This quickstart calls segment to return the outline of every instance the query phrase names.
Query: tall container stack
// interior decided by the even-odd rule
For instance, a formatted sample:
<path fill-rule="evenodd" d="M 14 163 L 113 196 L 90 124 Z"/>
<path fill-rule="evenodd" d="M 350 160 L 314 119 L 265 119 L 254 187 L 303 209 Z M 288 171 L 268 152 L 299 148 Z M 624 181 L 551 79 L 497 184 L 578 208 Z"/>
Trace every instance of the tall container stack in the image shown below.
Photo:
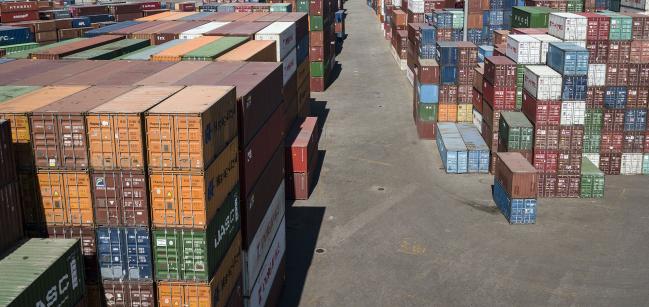
<path fill-rule="evenodd" d="M 477 63 L 477 46 L 469 42 L 438 42 L 436 59 L 439 64 L 440 76 L 438 119 L 439 122 L 460 122 L 473 123 L 473 110 L 472 98 L 473 92 L 472 86 L 474 79 L 475 67 Z"/>
<path fill-rule="evenodd" d="M 542 44 L 541 41 L 529 35 L 521 34 L 510 34 L 507 40 L 506 55 L 516 63 L 516 86 L 515 109 L 520 110 L 522 106 L 523 98 L 524 79 L 525 71 L 525 65 L 533 65 L 542 64 L 541 59 Z"/>
<path fill-rule="evenodd" d="M 321 92 L 325 90 L 329 83 L 335 62 L 335 41 L 336 39 L 334 26 L 334 13 L 337 11 L 335 1 L 329 0 L 311 0 L 307 2 L 308 4 L 308 10 L 301 9 L 300 1 L 298 1 L 298 11 L 304 12 L 308 12 L 309 26 L 310 63 L 310 87 L 312 92 Z M 321 52 L 315 52 L 314 48 L 323 50 Z"/>
<path fill-rule="evenodd" d="M 145 113 L 150 202 L 153 232 L 154 275 L 157 282 L 157 300 L 161 306 L 169 306 L 201 304 L 205 306 L 224 306 L 241 276 L 241 227 L 239 191 L 237 120 L 235 88 L 230 86 L 188 86 L 155 106 Z M 219 296 L 211 295 L 219 292 Z"/>
<path fill-rule="evenodd" d="M 479 1 L 483 3 L 481 7 L 482 10 L 483 24 L 482 32 L 483 44 L 490 45 L 494 44 L 493 38 L 494 31 L 503 30 L 510 30 L 512 23 L 512 10 L 516 0 L 491 0 L 486 3 L 483 1 Z M 469 13 L 471 14 L 471 2 L 469 5 Z M 469 22 L 471 22 L 471 15 L 470 17 Z"/>
<path fill-rule="evenodd" d="M 16 165 L 11 136 L 11 131 L 10 122 L 4 119 L 0 119 L 0 160 L 2 167 L 0 170 L 0 220 L 0 255 L 4 254 L 7 250 L 19 241 L 24 236 L 22 219 L 23 220 L 21 207 L 19 183 L 18 176 L 16 172 Z"/>
<path fill-rule="evenodd" d="M 512 153 L 498 153 L 495 169 L 495 174 L 493 192 L 493 197 L 496 204 L 510 224 L 532 224 L 536 223 L 537 208 L 537 178 L 536 169 L 519 153 L 514 152 Z"/>

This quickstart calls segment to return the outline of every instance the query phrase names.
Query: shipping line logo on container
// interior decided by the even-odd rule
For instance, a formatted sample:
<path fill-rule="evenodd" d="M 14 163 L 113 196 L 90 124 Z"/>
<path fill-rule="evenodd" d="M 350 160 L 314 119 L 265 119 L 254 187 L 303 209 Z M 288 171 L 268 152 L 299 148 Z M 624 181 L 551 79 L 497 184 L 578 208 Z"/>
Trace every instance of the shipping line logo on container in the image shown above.
<path fill-rule="evenodd" d="M 272 283 L 274 278 L 274 274 L 276 270 L 275 268 L 278 264 L 281 259 L 282 253 L 282 248 L 280 244 L 277 249 L 275 249 L 273 253 L 268 255 L 268 257 L 272 257 L 270 264 L 266 272 L 261 272 L 259 277 L 261 284 L 258 290 L 258 296 L 259 300 L 258 302 L 259 306 L 263 306 L 265 302 L 262 300 L 265 300 L 264 294 L 269 291 L 265 289 L 272 287 Z"/>
<path fill-rule="evenodd" d="M 64 305 L 62 304 L 70 298 L 65 296 L 68 291 L 72 286 L 72 290 L 76 289 L 79 285 L 77 266 L 76 259 L 69 259 L 70 274 L 65 274 L 60 278 L 56 284 L 51 286 L 45 295 L 45 298 L 40 300 L 36 302 L 35 307 L 48 307 L 56 305 L 59 306 Z M 70 304 L 74 304 L 74 302 L 70 302 Z"/>
<path fill-rule="evenodd" d="M 234 107 L 230 109 L 225 113 L 223 117 L 217 119 L 215 123 L 216 130 L 221 132 L 223 128 L 233 119 L 236 114 L 236 105 L 234 105 Z"/>
<path fill-rule="evenodd" d="M 235 273 L 236 267 L 240 265 L 241 261 L 241 252 L 239 251 L 236 255 L 228 268 L 226 273 L 224 275 L 222 280 L 218 282 L 217 288 L 213 296 L 213 302 L 217 303 L 222 299 L 226 300 L 229 293 L 222 293 L 227 289 L 227 285 L 233 282 L 233 277 Z M 221 294 L 225 295 L 223 298 Z"/>
<path fill-rule="evenodd" d="M 0 36 L 0 42 L 3 41 L 11 41 L 15 39 L 14 37 L 6 35 L 2 36 Z"/>
<path fill-rule="evenodd" d="M 228 212 L 226 217 L 223 223 L 219 228 L 217 232 L 217 236 L 214 241 L 216 249 L 221 244 L 223 239 L 227 234 L 231 234 L 237 231 L 237 227 L 234 226 L 238 224 L 240 219 L 239 212 L 239 197 L 236 193 L 233 200 L 234 204 L 233 208 Z"/>
<path fill-rule="evenodd" d="M 236 166 L 238 161 L 238 155 L 235 154 L 233 158 L 230 161 L 228 165 L 223 171 L 222 173 L 216 176 L 216 186 L 220 186 L 225 179 L 229 176 L 232 171 Z M 208 196 L 208 199 L 212 198 Z"/>

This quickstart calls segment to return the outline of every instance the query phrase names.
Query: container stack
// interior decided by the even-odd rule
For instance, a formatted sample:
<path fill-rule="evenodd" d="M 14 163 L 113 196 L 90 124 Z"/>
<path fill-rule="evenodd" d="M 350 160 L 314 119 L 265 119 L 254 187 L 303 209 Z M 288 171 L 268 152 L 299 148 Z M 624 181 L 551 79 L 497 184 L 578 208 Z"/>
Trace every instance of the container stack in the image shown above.
<path fill-rule="evenodd" d="M 437 133 L 436 142 L 441 158 L 442 162 L 447 173 L 488 173 L 489 169 L 489 150 L 476 128 L 471 124 L 440 123 L 437 124 Z"/>
<path fill-rule="evenodd" d="M 500 114 L 498 133 L 498 152 L 518 152 L 531 163 L 533 160 L 533 139 L 534 129 L 531 123 L 523 113 L 517 112 L 505 111 Z"/>
<path fill-rule="evenodd" d="M 16 164 L 12 142 L 10 122 L 0 118 L 0 160 L 2 167 L 0 171 L 0 255 L 2 255 L 24 237 L 22 221 L 22 214 L 18 176 L 16 172 Z"/>
<path fill-rule="evenodd" d="M 287 199 L 304 200 L 308 199 L 314 178 L 314 174 L 319 160 L 318 143 L 320 135 L 320 128 L 316 117 L 307 117 L 302 122 L 298 121 L 291 132 L 287 137 L 286 144 L 286 183 Z"/>
<path fill-rule="evenodd" d="M 27 1 L 23 2 L 4 2 L 0 3 L 0 23 L 11 23 L 27 21 L 38 20 L 39 18 L 39 10 L 38 3 L 33 1 Z"/>
<path fill-rule="evenodd" d="M 310 2 L 302 1 L 298 1 L 298 11 L 303 12 L 308 12 L 309 23 L 310 67 L 310 73 L 311 77 L 310 84 L 311 91 L 316 92 L 321 92 L 325 90 L 329 83 L 335 62 L 335 43 L 336 39 L 335 30 L 334 15 L 337 10 L 337 1 L 329 0 L 311 0 Z M 302 2 L 308 3 L 308 10 L 304 10 L 304 6 Z"/>
<path fill-rule="evenodd" d="M 498 153 L 495 173 L 493 192 L 493 197 L 496 204 L 510 224 L 532 224 L 536 223 L 537 208 L 537 180 L 536 169 L 530 164 L 528 160 L 519 153 Z"/>
<path fill-rule="evenodd" d="M 440 81 L 438 103 L 438 122 L 458 122 L 473 123 L 473 113 L 472 100 L 473 91 L 472 86 L 475 72 L 474 68 L 477 63 L 477 48 L 473 43 L 465 42 L 437 42 L 437 62 L 439 63 L 440 77 Z"/>
<path fill-rule="evenodd" d="M 582 159 L 581 173 L 580 188 L 580 198 L 603 198 L 604 196 L 605 181 L 604 174 L 601 170 L 586 157 Z"/>

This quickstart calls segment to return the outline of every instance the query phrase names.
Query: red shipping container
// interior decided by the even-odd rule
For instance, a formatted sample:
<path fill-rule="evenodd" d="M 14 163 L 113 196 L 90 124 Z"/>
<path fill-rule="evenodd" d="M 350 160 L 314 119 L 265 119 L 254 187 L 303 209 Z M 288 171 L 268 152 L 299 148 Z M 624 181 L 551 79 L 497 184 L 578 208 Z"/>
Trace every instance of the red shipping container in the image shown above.
<path fill-rule="evenodd" d="M 295 124 L 290 135 L 286 139 L 287 148 L 286 153 L 286 161 L 287 173 L 294 172 L 306 172 L 311 159 L 317 159 L 318 152 L 319 130 L 319 126 L 317 122 L 318 117 L 308 117 Z"/>
<path fill-rule="evenodd" d="M 629 75 L 629 64 L 617 63 L 619 64 L 607 64 L 607 68 L 605 81 L 607 86 L 625 86 L 629 84 L 628 73 Z"/>
<path fill-rule="evenodd" d="M 611 109 L 605 108 L 603 114 L 603 132 L 622 132 L 624 129 L 624 125 L 625 109 Z"/>
<path fill-rule="evenodd" d="M 457 103 L 458 94 L 458 90 L 457 85 L 449 84 L 444 84 L 439 86 L 439 103 Z"/>
<path fill-rule="evenodd" d="M 586 48 L 589 52 L 589 64 L 604 64 L 608 62 L 609 52 L 608 54 L 609 44 L 608 40 L 587 40 L 586 44 Z"/>
<path fill-rule="evenodd" d="M 418 79 L 420 83 L 425 84 L 438 84 L 440 76 L 439 66 L 435 60 L 426 60 L 422 62 L 418 60 Z"/>
<path fill-rule="evenodd" d="M 578 15 L 587 17 L 587 40 L 608 40 L 609 36 L 610 22 L 610 17 L 602 14 L 590 13 L 579 13 Z"/>
<path fill-rule="evenodd" d="M 430 140 L 434 140 L 436 136 L 436 122 L 432 121 L 421 121 L 417 119 L 415 122 L 419 138 L 422 139 Z"/>
<path fill-rule="evenodd" d="M 645 133 L 645 139 L 644 143 L 643 148 L 644 153 L 649 153 L 649 131 L 648 129 Z"/>
<path fill-rule="evenodd" d="M 632 13 L 625 13 L 622 15 L 632 16 L 632 40 L 639 40 L 643 39 L 645 40 L 649 39 L 649 15 Z"/>
<path fill-rule="evenodd" d="M 504 46 L 495 46 L 493 53 L 494 56 L 506 56 L 506 45 Z"/>
<path fill-rule="evenodd" d="M 307 172 L 286 173 L 286 179 L 287 199 L 303 200 L 307 200 L 311 191 L 314 178 L 313 178 L 315 171 L 317 165 L 318 159 L 312 159 L 309 164 Z"/>
<path fill-rule="evenodd" d="M 481 93 L 479 93 L 477 89 L 473 87 L 472 90 L 473 91 L 472 98 L 472 103 L 475 110 L 482 114 L 483 112 L 483 101 L 482 103 L 483 97 Z"/>
<path fill-rule="evenodd" d="M 436 32 L 437 40 L 438 41 L 452 41 L 452 35 L 453 29 L 445 28 L 437 28 Z"/>
<path fill-rule="evenodd" d="M 457 66 L 458 73 L 457 76 L 457 84 L 462 85 L 467 85 L 472 86 L 475 75 L 474 64 L 470 64 L 468 65 L 463 65 Z"/>
<path fill-rule="evenodd" d="M 533 164 L 539 173 L 548 173 L 553 174 L 557 173 L 558 167 L 558 159 L 559 152 L 555 150 L 544 150 L 540 149 L 538 150 L 534 150 Z"/>
<path fill-rule="evenodd" d="M 628 64 L 628 81 L 626 85 L 630 86 L 634 86 L 649 87 L 649 64 L 647 64 L 649 61 L 641 64 Z"/>
<path fill-rule="evenodd" d="M 608 63 L 629 63 L 631 46 L 631 41 L 628 41 L 610 40 L 608 50 Z"/>
<path fill-rule="evenodd" d="M 580 175 L 557 175 L 557 188 L 556 197 L 561 198 L 576 198 L 580 196 Z"/>
<path fill-rule="evenodd" d="M 477 46 L 472 43 L 468 42 L 461 42 L 456 42 L 457 49 L 458 63 L 462 65 L 477 64 Z"/>
<path fill-rule="evenodd" d="M 0 13 L 0 21 L 2 21 L 2 23 L 9 23 L 25 21 L 38 20 L 39 16 L 38 11 L 20 11 L 18 12 L 14 12 Z"/>
<path fill-rule="evenodd" d="M 474 68 L 474 75 L 473 86 L 481 95 L 483 92 L 482 83 L 484 76 L 484 65 L 485 64 L 481 63 Z"/>
<path fill-rule="evenodd" d="M 484 71 L 484 78 L 492 84 L 496 86 L 503 86 L 507 87 L 516 86 L 516 63 L 508 58 L 504 56 L 490 56 L 485 58 Z"/>
<path fill-rule="evenodd" d="M 558 164 L 557 173 L 560 175 L 581 175 L 581 169 L 582 155 L 581 150 L 569 150 L 567 151 L 559 151 L 558 158 Z"/>
<path fill-rule="evenodd" d="M 548 29 L 546 28 L 515 28 L 513 29 L 512 30 L 512 34 L 526 34 L 530 35 L 537 34 L 548 34 Z"/>
<path fill-rule="evenodd" d="M 161 3 L 159 2 L 141 2 L 140 5 L 140 10 L 154 10 L 161 9 Z"/>
<path fill-rule="evenodd" d="M 431 13 L 436 9 L 443 9 L 445 6 L 445 2 L 442 0 L 425 0 L 424 5 L 424 9 L 425 13 Z"/>
<path fill-rule="evenodd" d="M 497 153 L 498 158 L 495 169 L 495 180 L 501 184 L 511 198 L 536 198 L 537 194 L 537 170 L 532 166 L 528 160 L 519 153 L 499 152 L 501 153 Z"/>
<path fill-rule="evenodd" d="M 323 77 L 311 77 L 310 80 L 310 88 L 312 92 L 323 92 L 325 89 L 325 81 Z"/>
<path fill-rule="evenodd" d="M 538 186 L 538 197 L 542 197 L 547 198 L 556 197 L 557 179 L 557 174 L 552 174 L 542 173 L 538 175 L 537 188 Z"/>
<path fill-rule="evenodd" d="M 495 152 L 497 152 L 498 148 L 498 133 L 497 131 L 495 132 L 489 127 L 485 121 L 482 122 L 481 130 L 481 134 L 486 144 L 490 149 L 490 151 Z M 492 155 L 493 158 L 495 158 L 495 155 Z M 495 165 L 494 161 L 491 163 Z"/>
<path fill-rule="evenodd" d="M 604 102 L 604 98 L 606 91 L 606 87 L 602 86 L 589 86 L 587 90 L 586 101 L 586 107 L 592 109 L 599 109 L 603 108 Z"/>
<path fill-rule="evenodd" d="M 621 168 L 621 161 L 622 153 L 600 153 L 600 160 L 599 167 L 602 172 L 607 175 L 619 175 Z"/>
<path fill-rule="evenodd" d="M 624 136 L 624 132 L 602 132 L 601 140 L 600 145 L 600 154 L 609 153 L 622 153 Z"/>
<path fill-rule="evenodd" d="M 558 146 L 560 151 L 581 151 L 583 146 L 584 126 L 582 125 L 561 125 L 559 131 L 559 144 Z"/>
<path fill-rule="evenodd" d="M 647 132 L 641 131 L 636 132 L 624 132 L 623 139 L 623 146 L 622 153 L 642 153 L 644 148 L 645 138 L 645 133 Z"/>
<path fill-rule="evenodd" d="M 559 125 L 561 118 L 561 101 L 547 100 L 543 100 L 539 101 L 523 89 L 523 98 L 522 111 L 531 122 L 536 125 Z"/>
<path fill-rule="evenodd" d="M 627 101 L 626 108 L 647 108 L 649 104 L 649 88 L 646 86 L 629 86 L 627 90 Z"/>
<path fill-rule="evenodd" d="M 38 11 L 39 7 L 37 2 L 35 1 L 24 1 L 20 2 L 1 2 L 0 5 L 0 13 L 18 12 L 29 11 Z"/>
<path fill-rule="evenodd" d="M 494 110 L 484 99 L 483 102 L 483 120 L 492 131 L 497 132 L 499 131 L 499 127 L 500 113 L 502 111 L 494 111 Z"/>
<path fill-rule="evenodd" d="M 631 42 L 630 53 L 630 63 L 649 63 L 649 40 L 634 40 Z"/>
<path fill-rule="evenodd" d="M 95 224 L 102 226 L 122 227 L 129 226 L 150 226 L 149 213 L 149 208 L 146 177 L 143 171 L 95 171 L 92 175 L 93 206 L 95 213 Z"/>
<path fill-rule="evenodd" d="M 559 125 L 535 125 L 534 130 L 534 149 L 537 150 L 541 149 L 550 150 L 558 150 L 559 136 Z"/>
<path fill-rule="evenodd" d="M 471 104 L 473 100 L 473 89 L 472 85 L 459 85 L 458 88 L 458 94 L 457 103 L 460 104 Z"/>
<path fill-rule="evenodd" d="M 492 85 L 486 78 L 483 82 L 483 95 L 486 102 L 495 110 L 514 110 L 516 102 L 516 86 L 506 87 L 496 86 Z"/>

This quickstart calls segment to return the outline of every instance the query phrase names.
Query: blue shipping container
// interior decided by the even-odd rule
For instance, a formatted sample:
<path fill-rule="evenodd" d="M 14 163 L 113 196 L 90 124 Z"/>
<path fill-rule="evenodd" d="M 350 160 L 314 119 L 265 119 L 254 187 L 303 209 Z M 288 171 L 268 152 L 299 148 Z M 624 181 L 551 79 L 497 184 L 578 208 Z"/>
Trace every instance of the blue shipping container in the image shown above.
<path fill-rule="evenodd" d="M 435 59 L 436 57 L 436 47 L 433 45 L 421 45 L 419 51 L 419 57 L 425 59 Z"/>
<path fill-rule="evenodd" d="M 200 12 L 218 12 L 218 4 L 205 4 L 199 7 Z"/>
<path fill-rule="evenodd" d="M 582 101 L 586 100 L 587 90 L 587 76 L 566 76 L 562 78 L 563 82 L 562 91 L 562 100 L 573 100 Z"/>
<path fill-rule="evenodd" d="M 149 228 L 116 228 L 97 228 L 97 252 L 100 268 L 100 272 L 103 279 L 128 280 L 151 280 L 153 269 L 153 258 L 151 252 L 151 238 Z"/>
<path fill-rule="evenodd" d="M 342 23 L 344 21 L 345 17 L 345 11 L 343 10 L 339 10 L 335 12 L 335 22 L 338 23 Z"/>
<path fill-rule="evenodd" d="M 87 37 L 95 37 L 101 35 L 102 35 L 121 29 L 135 25 L 140 23 L 142 22 L 134 21 L 122 21 L 124 22 L 119 22 L 114 24 L 103 27 L 85 32 L 84 36 Z"/>
<path fill-rule="evenodd" d="M 34 38 L 29 28 L 23 27 L 4 26 L 0 26 L 0 46 L 4 46 L 17 44 L 28 43 L 33 42 Z"/>
<path fill-rule="evenodd" d="M 436 127 L 437 131 L 436 141 L 443 164 L 447 173 L 466 173 L 468 170 L 468 155 L 466 147 L 456 126 L 454 123 L 438 123 Z"/>
<path fill-rule="evenodd" d="M 562 42 L 550 42 L 547 57 L 547 65 L 564 76 L 586 76 L 588 73 L 588 61 L 589 53 L 587 49 L 572 43 Z"/>
<path fill-rule="evenodd" d="M 435 45 L 437 40 L 436 33 L 437 35 L 436 29 L 435 27 L 427 25 L 420 27 L 421 32 L 421 36 L 420 43 L 423 45 Z"/>
<path fill-rule="evenodd" d="M 478 61 L 480 62 L 484 62 L 485 58 L 489 56 L 492 56 L 493 54 L 494 47 L 493 46 L 485 45 L 480 45 L 478 51 Z"/>
<path fill-rule="evenodd" d="M 109 14 L 101 14 L 99 15 L 89 15 L 85 17 L 88 17 L 90 19 L 91 23 L 96 23 L 103 22 L 114 21 L 114 16 Z"/>
<path fill-rule="evenodd" d="M 440 66 L 440 83 L 445 84 L 455 84 L 457 80 L 457 67 L 455 66 Z"/>
<path fill-rule="evenodd" d="M 505 12 L 501 10 L 492 10 L 490 11 L 489 12 L 489 25 L 504 25 L 504 18 Z"/>
<path fill-rule="evenodd" d="M 472 42 L 473 44 L 478 45 L 482 44 L 482 29 L 469 29 L 467 32 L 467 37 L 468 41 Z"/>
<path fill-rule="evenodd" d="M 418 90 L 419 92 L 419 98 L 420 96 L 419 102 L 424 103 L 438 103 L 438 99 L 439 87 L 437 84 L 419 84 Z"/>
<path fill-rule="evenodd" d="M 1 58 L 0 59 L 0 64 L 3 64 L 14 60 L 15 59 Z"/>
<path fill-rule="evenodd" d="M 468 151 L 468 166 L 467 168 L 469 173 L 489 173 L 490 157 L 490 150 L 483 138 L 481 134 L 473 124 L 457 124 L 457 128 Z"/>
<path fill-rule="evenodd" d="M 193 21 L 202 20 L 206 17 L 213 15 L 209 12 L 202 12 L 201 10 L 201 12 L 193 14 L 189 16 L 184 17 L 179 19 L 179 21 Z"/>
<path fill-rule="evenodd" d="M 627 101 L 627 87 L 607 87 L 604 96 L 604 107 L 611 109 L 620 109 L 625 108 Z"/>
<path fill-rule="evenodd" d="M 645 131 L 647 126 L 647 109 L 629 109 L 625 111 L 624 126 L 624 131 Z"/>
<path fill-rule="evenodd" d="M 453 29 L 451 33 L 451 40 L 454 41 L 462 41 L 463 39 L 463 30 L 461 29 Z"/>
<path fill-rule="evenodd" d="M 308 58 L 309 52 L 309 35 L 305 35 L 305 36 L 296 46 L 296 60 L 299 66 L 304 60 Z"/>
<path fill-rule="evenodd" d="M 507 193 L 500 183 L 494 179 L 493 197 L 496 204 L 503 214 L 506 217 L 510 224 L 534 224 L 536 221 L 536 209 L 537 199 L 512 199 Z"/>
<path fill-rule="evenodd" d="M 77 28 L 90 27 L 91 25 L 91 23 L 90 18 L 83 16 L 79 17 L 76 17 L 71 19 L 72 26 L 73 28 Z"/>
<path fill-rule="evenodd" d="M 444 41 L 442 42 L 437 42 L 437 54 L 436 58 L 440 66 L 447 65 L 456 65 L 458 60 L 458 51 L 456 42 L 450 42 Z"/>
<path fill-rule="evenodd" d="M 436 11 L 432 13 L 433 25 L 437 27 L 438 28 L 452 28 L 453 24 L 453 14 L 447 11 Z"/>

